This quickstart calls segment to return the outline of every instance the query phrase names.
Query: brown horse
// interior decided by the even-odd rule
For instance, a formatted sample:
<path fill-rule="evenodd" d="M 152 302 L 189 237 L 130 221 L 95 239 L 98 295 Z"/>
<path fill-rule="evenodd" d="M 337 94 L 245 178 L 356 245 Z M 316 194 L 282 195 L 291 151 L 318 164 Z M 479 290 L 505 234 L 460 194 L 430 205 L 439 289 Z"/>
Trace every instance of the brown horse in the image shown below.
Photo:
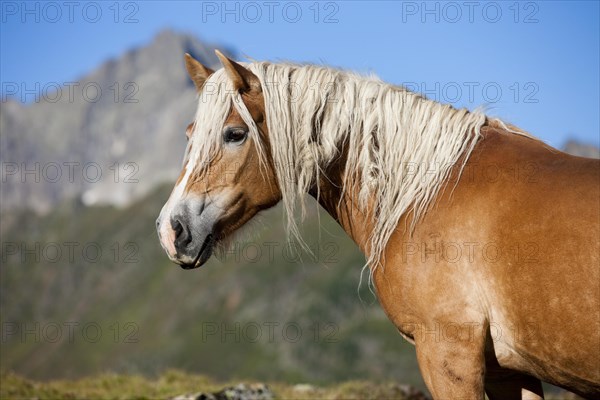
<path fill-rule="evenodd" d="M 594 160 L 570 156 L 548 146 L 524 132 L 477 112 L 455 109 L 378 80 L 318 66 L 263 63 L 238 64 L 218 53 L 224 67 L 214 73 L 186 54 L 186 66 L 200 96 L 196 120 L 187 128 L 188 146 L 181 175 L 157 222 L 161 243 L 170 258 L 185 268 L 197 268 L 207 261 L 215 247 L 262 210 L 283 201 L 291 235 L 298 233 L 293 214 L 307 192 L 337 220 L 368 258 L 368 268 L 381 305 L 403 336 L 415 345 L 421 373 L 435 399 L 491 399 L 543 399 L 542 380 L 589 398 L 600 398 L 600 163 Z"/>

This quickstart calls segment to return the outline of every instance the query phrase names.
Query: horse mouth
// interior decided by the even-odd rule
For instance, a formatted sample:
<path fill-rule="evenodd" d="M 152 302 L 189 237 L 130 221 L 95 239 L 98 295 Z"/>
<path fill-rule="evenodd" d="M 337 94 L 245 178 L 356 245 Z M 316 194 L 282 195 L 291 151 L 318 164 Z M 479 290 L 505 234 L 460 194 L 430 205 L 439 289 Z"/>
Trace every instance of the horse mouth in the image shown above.
<path fill-rule="evenodd" d="M 209 259 L 212 254 L 212 252 L 215 242 L 213 234 L 208 234 L 205 239 L 196 257 L 192 263 L 188 264 L 181 264 L 181 268 L 188 270 L 197 268 L 203 265 Z"/>

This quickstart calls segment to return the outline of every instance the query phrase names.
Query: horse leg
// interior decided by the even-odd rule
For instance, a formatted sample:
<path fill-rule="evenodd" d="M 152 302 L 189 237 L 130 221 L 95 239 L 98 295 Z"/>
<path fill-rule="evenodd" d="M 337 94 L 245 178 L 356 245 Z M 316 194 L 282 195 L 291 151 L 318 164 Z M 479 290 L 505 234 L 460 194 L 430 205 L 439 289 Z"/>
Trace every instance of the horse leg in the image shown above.
<path fill-rule="evenodd" d="M 437 338 L 425 337 L 415 338 L 416 351 L 420 369 L 427 387 L 435 400 L 459 399 L 484 400 L 484 376 L 485 372 L 484 345 L 485 340 L 482 335 L 476 336 L 470 335 L 470 340 L 464 336 L 458 340 L 448 340 L 448 338 Z"/>
<path fill-rule="evenodd" d="M 544 397 L 542 385 L 540 380 L 527 375 L 515 372 L 493 371 L 487 371 L 485 381 L 485 390 L 490 400 L 543 400 Z"/>

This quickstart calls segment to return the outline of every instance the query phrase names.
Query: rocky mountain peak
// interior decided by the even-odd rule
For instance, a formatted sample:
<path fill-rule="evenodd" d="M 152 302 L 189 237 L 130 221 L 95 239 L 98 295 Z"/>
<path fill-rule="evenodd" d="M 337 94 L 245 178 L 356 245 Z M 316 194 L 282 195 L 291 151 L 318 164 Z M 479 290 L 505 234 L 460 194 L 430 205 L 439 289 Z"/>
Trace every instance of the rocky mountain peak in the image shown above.
<path fill-rule="evenodd" d="M 70 198 L 79 198 L 86 204 L 109 204 L 123 206 L 137 199 L 162 182 L 174 180 L 178 174 L 185 145 L 185 128 L 193 116 L 196 105 L 194 88 L 185 71 L 183 56 L 187 51 L 207 65 L 215 68 L 219 63 L 214 51 L 217 46 L 204 43 L 192 35 L 164 29 L 148 45 L 130 50 L 121 56 L 107 61 L 71 87 L 65 86 L 41 95 L 38 101 L 24 105 L 12 99 L 2 101 L 0 117 L 2 132 L 0 152 L 3 164 L 1 197 L 3 210 L 14 208 L 31 208 L 41 213 L 47 212 L 60 202 Z"/>

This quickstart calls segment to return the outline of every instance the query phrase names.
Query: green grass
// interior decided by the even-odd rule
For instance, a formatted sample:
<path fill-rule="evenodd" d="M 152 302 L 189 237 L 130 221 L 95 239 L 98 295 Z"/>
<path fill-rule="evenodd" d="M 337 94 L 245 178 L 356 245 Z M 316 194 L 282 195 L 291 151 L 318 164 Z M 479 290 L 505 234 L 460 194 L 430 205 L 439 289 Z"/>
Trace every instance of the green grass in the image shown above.
<path fill-rule="evenodd" d="M 135 375 L 104 374 L 92 377 L 75 380 L 60 380 L 44 382 L 31 381 L 13 373 L 1 373 L 0 399 L 78 399 L 166 399 L 187 393 L 214 392 L 240 383 L 241 381 L 219 382 L 201 375 L 192 375 L 180 371 L 170 370 L 154 380 Z M 358 400 L 377 399 L 389 399 L 408 400 L 399 385 L 391 383 L 376 384 L 364 381 L 351 381 L 340 384 L 324 386 L 301 385 L 297 386 L 276 382 L 268 384 L 277 399 L 354 399 Z M 244 383 L 253 383 L 251 380 Z"/>
<path fill-rule="evenodd" d="M 61 339 L 53 343 L 44 335 L 8 335 L 2 344 L 1 369 L 39 380 L 74 379 L 109 372 L 157 377 L 170 367 L 223 379 L 255 379 L 261 381 L 309 382 L 321 384 L 360 379 L 394 380 L 423 387 L 418 373 L 414 349 L 401 338 L 364 284 L 359 298 L 357 289 L 364 258 L 354 244 L 328 215 L 321 215 L 321 230 L 314 211 L 302 226 L 305 240 L 313 247 L 320 242 L 323 246 L 316 260 L 306 253 L 297 261 L 282 250 L 288 243 L 280 209 L 265 213 L 262 224 L 254 224 L 251 230 L 257 233 L 251 241 L 261 249 L 262 257 L 254 260 L 230 254 L 220 261 L 214 258 L 198 270 L 185 271 L 169 261 L 158 243 L 154 222 L 171 189 L 166 186 L 127 208 L 84 207 L 75 202 L 65 204 L 47 216 L 40 217 L 27 212 L 3 215 L 0 226 L 3 243 L 11 242 L 33 248 L 35 244 L 78 242 L 99 244 L 104 255 L 97 263 L 86 262 L 78 251 L 72 263 L 64 255 L 57 263 L 20 254 L 3 254 L 0 270 L 1 327 L 18 327 L 21 332 L 39 324 L 38 332 L 53 324 L 79 323 L 73 341 L 68 341 L 65 327 Z M 257 324 L 263 327 L 261 339 L 254 343 L 243 336 L 239 340 L 217 334 L 203 339 L 206 323 L 227 326 Z M 102 327 L 102 339 L 93 343 L 82 337 L 82 328 L 90 322 Z M 302 327 L 302 338 L 297 341 L 285 340 L 281 330 L 289 322 Z M 134 263 L 124 262 L 128 242 L 136 245 Z M 129 322 L 136 327 L 135 342 L 125 342 Z M 273 341 L 267 339 L 267 323 L 278 323 Z M 121 254 L 114 260 L 113 245 L 118 244 Z M 275 249 L 273 258 L 268 253 L 267 243 Z M 314 326 L 320 327 L 320 336 L 315 340 Z M 120 333 L 116 341 L 114 335 L 117 325 Z"/>

